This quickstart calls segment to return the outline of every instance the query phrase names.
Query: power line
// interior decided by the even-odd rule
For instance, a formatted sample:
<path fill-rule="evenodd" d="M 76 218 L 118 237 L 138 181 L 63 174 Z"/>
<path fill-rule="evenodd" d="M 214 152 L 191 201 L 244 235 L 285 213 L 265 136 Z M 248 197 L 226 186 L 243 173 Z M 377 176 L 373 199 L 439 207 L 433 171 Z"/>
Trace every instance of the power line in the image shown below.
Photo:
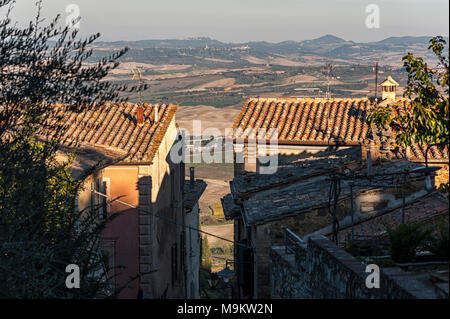
<path fill-rule="evenodd" d="M 377 61 L 375 64 L 375 65 L 374 69 L 373 69 L 375 73 L 375 98 L 377 98 L 378 92 L 378 78 L 379 66 Z"/>
<path fill-rule="evenodd" d="M 210 236 L 229 242 L 246 248 L 252 248 L 244 244 L 237 242 L 209 233 L 197 228 L 182 224 L 173 219 L 165 217 L 143 209 L 125 202 L 118 199 L 116 199 L 112 201 L 114 201 L 120 203 L 124 205 L 138 210 L 138 211 L 146 213 L 159 218 L 166 221 L 185 228 L 203 233 Z M 99 192 L 93 189 L 91 189 L 91 191 L 98 195 L 102 196 L 109 199 L 109 201 L 113 199 L 109 196 L 105 194 Z"/>
<path fill-rule="evenodd" d="M 331 98 L 330 85 L 330 75 L 332 67 L 332 65 L 331 63 L 327 63 L 326 65 L 327 69 L 327 87 L 326 98 Z"/>

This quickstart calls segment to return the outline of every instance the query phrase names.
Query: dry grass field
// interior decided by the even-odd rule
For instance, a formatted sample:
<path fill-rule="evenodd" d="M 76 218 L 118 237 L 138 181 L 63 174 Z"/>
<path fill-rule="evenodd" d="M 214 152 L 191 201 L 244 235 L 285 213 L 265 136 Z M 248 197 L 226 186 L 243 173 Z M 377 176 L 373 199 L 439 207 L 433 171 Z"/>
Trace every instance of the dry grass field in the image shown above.
<path fill-rule="evenodd" d="M 182 106 L 178 108 L 176 115 L 176 121 L 179 128 L 184 128 L 193 135 L 193 121 L 197 120 L 201 121 L 202 130 L 209 128 L 218 128 L 224 136 L 226 128 L 231 128 L 243 105 L 232 106 L 220 108 L 213 107 L 213 106 L 200 105 L 198 106 Z"/>

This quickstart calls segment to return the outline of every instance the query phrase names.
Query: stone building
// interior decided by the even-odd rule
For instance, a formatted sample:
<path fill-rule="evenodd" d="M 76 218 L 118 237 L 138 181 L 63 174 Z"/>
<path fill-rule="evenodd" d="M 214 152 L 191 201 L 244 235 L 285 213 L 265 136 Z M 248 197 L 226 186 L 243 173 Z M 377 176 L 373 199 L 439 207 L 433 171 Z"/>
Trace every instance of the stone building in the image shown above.
<path fill-rule="evenodd" d="M 393 134 L 390 130 L 378 131 L 375 125 L 369 125 L 366 121 L 369 111 L 379 106 L 392 108 L 396 112 L 405 112 L 411 100 L 396 96 L 397 83 L 390 76 L 386 81 L 382 82 L 383 98 L 381 102 L 367 98 L 290 98 L 286 99 L 266 98 L 249 99 L 244 105 L 233 126 L 232 137 L 234 145 L 235 176 L 248 172 L 254 172 L 259 171 L 269 152 L 270 144 L 277 144 L 274 151 L 279 158 L 307 153 L 311 154 L 331 148 L 333 149 L 364 145 L 373 147 L 384 153 L 386 158 L 403 159 L 424 164 L 427 158 L 430 164 L 442 167 L 435 182 L 448 181 L 448 172 L 449 150 L 448 145 L 442 148 L 435 146 L 413 144 L 404 150 L 393 146 L 392 139 Z M 266 149 L 262 149 L 256 140 L 261 129 L 266 130 L 267 134 L 263 137 L 267 142 Z M 276 135 L 272 130 L 276 130 Z"/>
<path fill-rule="evenodd" d="M 369 274 L 366 270 L 366 265 L 323 236 L 312 236 L 305 241 L 300 238 L 288 249 L 284 246 L 274 246 L 271 251 L 271 298 L 276 299 L 448 299 L 448 282 L 441 283 L 429 281 L 423 278 L 433 274 L 432 272 L 421 276 L 399 267 L 384 267 L 380 269 L 380 288 L 369 289 L 366 285 L 366 279 Z"/>
<path fill-rule="evenodd" d="M 252 173 L 235 177 L 230 184 L 231 193 L 222 199 L 222 204 L 226 218 L 234 220 L 234 240 L 236 244 L 235 263 L 238 275 L 235 289 L 236 297 L 251 298 L 270 298 L 270 251 L 272 246 L 282 244 L 284 237 L 284 229 L 289 228 L 301 236 L 305 235 L 324 228 L 333 223 L 334 197 L 330 197 L 331 177 L 337 174 L 351 175 L 357 172 L 363 176 L 375 176 L 369 178 L 374 185 L 387 182 L 403 184 L 405 174 L 422 165 L 406 161 L 376 162 L 369 173 L 365 163 L 361 159 L 361 147 L 356 147 L 329 153 L 325 151 L 281 166 L 275 174 L 267 175 Z M 368 186 L 353 188 L 353 217 L 369 215 L 375 209 L 390 209 L 401 206 L 403 197 L 396 188 L 388 189 Z M 336 220 L 339 224 L 348 221 L 351 216 L 350 189 L 350 180 L 342 179 L 339 184 L 339 194 L 336 200 Z M 408 203 L 432 190 L 426 190 L 426 177 L 422 174 L 408 174 L 408 188 L 405 192 L 405 202 Z M 382 173 L 392 177 L 377 176 Z"/>
<path fill-rule="evenodd" d="M 329 228 L 301 237 L 287 230 L 285 245 L 272 247 L 271 254 L 271 298 L 318 299 L 341 299 L 345 298 L 360 299 L 378 298 L 385 299 L 436 299 L 449 297 L 448 276 L 448 261 L 442 261 L 389 265 L 384 266 L 380 264 L 380 286 L 376 289 L 369 289 L 366 285 L 367 272 L 366 266 L 374 261 L 363 263 L 342 249 L 342 245 L 337 246 L 323 235 L 329 236 Z M 375 211 L 369 214 L 360 216 L 354 224 L 355 241 L 359 247 L 358 255 L 369 256 L 385 256 L 382 243 L 386 240 L 387 235 L 383 223 L 387 223 L 394 227 L 402 222 L 402 209 L 395 209 Z M 412 201 L 405 206 L 405 222 L 412 221 L 429 226 L 438 224 L 445 220 L 448 224 L 448 203 L 439 193 L 433 192 Z M 351 232 L 351 227 L 343 224 L 339 234 L 340 240 L 346 240 Z"/>
<path fill-rule="evenodd" d="M 201 262 L 201 237 L 197 229 L 199 229 L 199 199 L 208 185 L 203 180 L 195 180 L 194 172 L 194 168 L 190 167 L 190 177 L 189 181 L 185 181 L 185 191 L 183 200 L 184 202 L 185 213 L 184 215 L 186 228 L 185 231 L 185 248 L 184 258 L 186 285 L 186 294 L 185 298 L 192 299 L 200 299 L 200 277 L 199 279 Z"/>
<path fill-rule="evenodd" d="M 373 103 L 368 98 L 352 99 L 315 99 L 311 98 L 273 99 L 257 98 L 259 99 L 251 99 L 246 102 L 233 126 L 233 134 L 235 165 L 235 176 L 248 172 L 257 172 L 261 164 L 259 159 L 267 155 L 260 151 L 254 141 L 257 136 L 259 130 L 264 129 L 268 132 L 272 129 L 276 129 L 276 135 L 271 134 L 269 142 L 273 139 L 277 146 L 276 153 L 280 156 L 299 155 L 305 153 L 316 153 L 330 148 L 358 146 L 368 133 L 370 128 L 364 121 L 367 115 L 367 111 L 372 107 Z"/>
<path fill-rule="evenodd" d="M 102 235 L 103 247 L 108 256 L 116 288 L 127 285 L 118 298 L 177 298 L 198 297 L 198 280 L 199 263 L 194 262 L 199 252 L 198 234 L 187 231 L 187 226 L 198 227 L 198 200 L 206 185 L 201 181 L 185 182 L 184 163 L 174 163 L 168 154 L 179 137 L 175 121 L 176 105 L 124 104 L 106 104 L 95 109 L 79 113 L 64 113 L 64 120 L 70 125 L 62 140 L 63 147 L 69 149 L 75 145 L 79 146 L 76 160 L 73 166 L 74 175 L 83 180 L 84 187 L 78 195 L 77 211 L 81 212 L 94 209 L 99 218 L 105 218 L 106 214 L 121 213 L 108 224 Z M 119 199 L 110 203 L 106 198 Z M 100 159 L 101 162 L 91 169 Z M 138 276 L 134 281 L 129 279 Z"/>
<path fill-rule="evenodd" d="M 402 185 L 415 185 L 404 191 L 407 203 L 433 190 L 426 180 L 432 177 L 437 187 L 443 181 L 448 181 L 448 146 L 422 145 L 415 143 L 404 149 L 395 146 L 393 132 L 388 128 L 379 131 L 375 125 L 369 125 L 366 120 L 371 110 L 379 106 L 391 108 L 395 112 L 405 112 L 412 101 L 396 96 L 397 83 L 390 76 L 382 85 L 383 97 L 382 101 L 366 98 L 310 99 L 306 98 L 272 99 L 257 98 L 248 100 L 234 123 L 232 132 L 235 178 L 230 184 L 231 194 L 224 197 L 222 202 L 227 218 L 235 220 L 236 261 L 238 278 L 235 289 L 236 297 L 268 297 L 270 289 L 268 268 L 271 245 L 282 240 L 282 229 L 288 226 L 301 236 L 330 225 L 330 177 L 337 172 L 362 172 L 367 158 L 366 151 L 370 146 L 370 158 L 377 170 L 394 172 L 405 171 L 425 165 L 438 166 L 437 175 L 429 176 L 422 175 L 417 182 L 396 181 Z M 354 210 L 355 218 L 381 208 L 388 209 L 400 205 L 399 192 L 387 188 L 375 189 L 368 187 L 358 189 L 354 198 L 356 202 Z M 337 211 L 339 222 L 348 222 L 350 207 L 348 181 L 343 181 Z M 263 169 L 274 156 L 276 160 L 277 172 L 265 176 Z M 330 152 L 337 151 L 334 160 L 330 159 Z M 351 154 L 356 148 L 359 158 Z M 277 145 L 274 151 L 271 145 Z M 309 155 L 315 158 L 306 159 Z"/>
<path fill-rule="evenodd" d="M 399 85 L 391 76 L 388 76 L 386 80 L 379 84 L 382 88 L 382 100 L 385 101 L 383 100 L 395 101 L 396 99 L 396 90 Z"/>

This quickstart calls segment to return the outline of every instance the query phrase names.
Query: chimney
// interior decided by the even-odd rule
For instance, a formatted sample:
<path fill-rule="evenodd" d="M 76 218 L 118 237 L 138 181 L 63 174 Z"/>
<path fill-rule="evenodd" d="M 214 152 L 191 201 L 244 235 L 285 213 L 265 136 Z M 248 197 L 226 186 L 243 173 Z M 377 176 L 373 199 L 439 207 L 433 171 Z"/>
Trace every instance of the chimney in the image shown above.
<path fill-rule="evenodd" d="M 373 141 L 368 142 L 370 143 L 362 143 L 361 146 L 361 160 L 364 162 L 368 162 L 367 164 L 369 167 L 369 160 L 371 165 L 374 161 L 376 161 L 382 159 L 382 157 L 380 153 L 380 145 Z"/>
<path fill-rule="evenodd" d="M 195 178 L 194 180 L 195 176 L 195 169 L 194 167 L 190 167 L 190 187 L 193 188 L 195 183 Z"/>
<path fill-rule="evenodd" d="M 389 77 L 379 85 L 382 87 L 382 100 L 395 101 L 396 99 L 396 89 L 399 85 L 391 76 L 387 76 Z"/>
<path fill-rule="evenodd" d="M 158 105 L 154 105 L 154 110 L 155 114 L 154 121 L 157 122 L 159 121 L 159 114 Z"/>
<path fill-rule="evenodd" d="M 142 126 L 144 123 L 144 108 L 140 105 L 139 107 L 138 105 L 137 112 L 137 124 L 138 126 Z"/>

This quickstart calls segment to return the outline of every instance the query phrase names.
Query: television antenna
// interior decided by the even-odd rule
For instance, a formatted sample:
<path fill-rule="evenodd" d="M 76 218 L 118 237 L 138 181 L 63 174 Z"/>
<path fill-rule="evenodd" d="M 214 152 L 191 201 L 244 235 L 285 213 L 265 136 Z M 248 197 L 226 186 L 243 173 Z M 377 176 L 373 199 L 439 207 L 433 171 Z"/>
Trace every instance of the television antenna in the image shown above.
<path fill-rule="evenodd" d="M 374 65 L 373 70 L 375 74 L 375 98 L 377 98 L 378 92 L 378 76 L 379 66 L 377 60 L 375 63 L 375 67 Z"/>

